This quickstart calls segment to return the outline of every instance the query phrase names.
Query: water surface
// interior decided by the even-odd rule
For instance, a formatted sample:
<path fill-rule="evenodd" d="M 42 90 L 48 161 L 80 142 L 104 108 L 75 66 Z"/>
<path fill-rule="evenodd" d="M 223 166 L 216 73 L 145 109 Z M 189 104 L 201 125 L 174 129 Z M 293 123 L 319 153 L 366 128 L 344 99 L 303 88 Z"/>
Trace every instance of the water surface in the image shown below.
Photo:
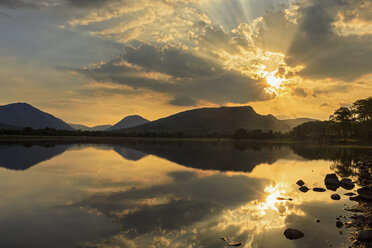
<path fill-rule="evenodd" d="M 225 237 L 230 241 L 243 242 L 242 247 L 341 247 L 349 247 L 348 230 L 335 228 L 336 217 L 349 215 L 343 208 L 354 205 L 343 193 L 348 192 L 342 189 L 336 190 L 343 198 L 339 201 L 330 200 L 331 190 L 320 194 L 312 191 L 305 193 L 299 191 L 295 181 L 302 179 L 308 187 L 324 187 L 324 178 L 327 173 L 336 173 L 341 177 L 353 177 L 355 160 L 370 153 L 371 149 L 300 145 L 287 145 L 254 143 L 133 141 L 118 144 L 0 144 L 0 247 L 176 247 L 224 247 L 225 243 L 218 238 Z M 293 241 L 287 240 L 282 234 L 287 227 L 299 229 L 305 233 L 305 238 Z M 279 196 L 291 200 L 277 200 Z"/>

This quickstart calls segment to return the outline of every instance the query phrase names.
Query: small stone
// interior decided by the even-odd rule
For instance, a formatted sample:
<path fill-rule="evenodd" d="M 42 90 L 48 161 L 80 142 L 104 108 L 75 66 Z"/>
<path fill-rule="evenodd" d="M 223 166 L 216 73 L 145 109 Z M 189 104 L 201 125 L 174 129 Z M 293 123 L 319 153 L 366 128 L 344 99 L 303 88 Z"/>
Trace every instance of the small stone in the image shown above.
<path fill-rule="evenodd" d="M 295 183 L 299 186 L 303 186 L 305 184 L 304 181 L 300 180 L 299 180 Z"/>
<path fill-rule="evenodd" d="M 368 242 L 372 242 L 372 229 L 365 229 L 367 230 L 363 230 L 359 233 L 358 238 L 359 241 Z"/>
<path fill-rule="evenodd" d="M 300 191 L 305 193 L 310 190 L 309 189 L 309 188 L 305 186 L 301 186 L 299 189 Z"/>
<path fill-rule="evenodd" d="M 313 188 L 313 191 L 318 192 L 325 192 L 326 190 L 326 189 L 318 187 Z"/>
<path fill-rule="evenodd" d="M 336 200 L 340 200 L 341 198 L 339 194 L 332 194 L 331 197 L 331 199 Z"/>
<path fill-rule="evenodd" d="M 299 239 L 303 237 L 304 237 L 304 233 L 296 229 L 293 229 L 289 228 L 285 230 L 283 234 L 284 234 L 286 238 L 291 240 L 295 239 Z"/>
<path fill-rule="evenodd" d="M 321 221 L 318 219 L 314 220 L 318 223 Z"/>
<path fill-rule="evenodd" d="M 355 193 L 351 192 L 343 194 L 347 196 L 352 196 L 357 195 Z"/>
<path fill-rule="evenodd" d="M 343 225 L 343 223 L 342 222 L 338 220 L 336 223 L 337 228 L 341 228 Z"/>

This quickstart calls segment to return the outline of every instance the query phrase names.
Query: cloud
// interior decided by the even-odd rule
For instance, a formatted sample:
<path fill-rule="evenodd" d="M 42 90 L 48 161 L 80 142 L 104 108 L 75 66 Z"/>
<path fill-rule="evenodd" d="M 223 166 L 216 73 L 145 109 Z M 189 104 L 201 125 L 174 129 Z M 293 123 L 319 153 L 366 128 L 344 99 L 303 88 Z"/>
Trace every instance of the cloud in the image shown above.
<path fill-rule="evenodd" d="M 327 107 L 331 106 L 327 103 L 322 103 L 324 104 L 319 105 L 319 108 Z"/>
<path fill-rule="evenodd" d="M 177 96 L 173 99 L 168 102 L 172 105 L 179 106 L 191 106 L 196 105 L 196 102 L 191 98 L 187 96 L 181 95 L 182 96 Z"/>
<path fill-rule="evenodd" d="M 184 105 L 189 104 L 194 105 L 198 101 L 202 100 L 218 104 L 223 104 L 228 102 L 243 103 L 253 100 L 262 100 L 268 97 L 264 92 L 264 83 L 258 80 L 250 78 L 236 71 L 224 69 L 223 66 L 212 60 L 207 58 L 201 57 L 191 51 L 186 51 L 181 48 L 173 47 L 168 45 L 162 46 L 154 44 L 149 44 L 139 43 L 136 47 L 130 46 L 124 48 L 124 53 L 112 60 L 102 64 L 79 71 L 99 82 L 110 82 L 125 85 L 134 88 L 140 88 L 162 93 L 169 95 L 175 99 L 169 102 L 175 105 Z M 188 96 L 188 100 L 187 98 L 181 96 Z"/>
<path fill-rule="evenodd" d="M 114 1 L 115 0 L 65 0 L 69 5 L 80 8 L 100 8 L 105 6 L 110 3 Z"/>
<path fill-rule="evenodd" d="M 305 1 L 306 4 L 300 4 L 298 11 L 298 31 L 287 53 L 287 58 L 286 62 L 290 65 L 295 65 L 302 64 L 306 67 L 298 74 L 303 77 L 313 79 L 332 78 L 347 81 L 352 81 L 370 72 L 372 61 L 372 50 L 370 45 L 372 42 L 372 35 L 357 35 L 341 36 L 334 30 L 333 25 L 339 12 L 348 8 L 353 9 L 353 2 L 349 2 L 332 0 L 317 0 L 311 2 Z"/>
<path fill-rule="evenodd" d="M 41 7 L 40 3 L 35 3 L 31 1 L 17 0 L 1 0 L 0 3 L 0 7 L 10 9 L 16 10 L 17 9 L 37 9 Z"/>

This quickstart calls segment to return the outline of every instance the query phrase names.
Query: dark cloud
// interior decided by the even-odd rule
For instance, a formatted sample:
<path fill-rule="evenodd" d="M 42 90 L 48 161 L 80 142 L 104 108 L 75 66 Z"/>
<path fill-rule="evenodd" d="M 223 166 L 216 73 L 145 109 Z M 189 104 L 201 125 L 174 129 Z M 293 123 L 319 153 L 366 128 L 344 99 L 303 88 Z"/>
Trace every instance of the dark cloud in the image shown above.
<path fill-rule="evenodd" d="M 332 25 L 336 20 L 338 12 L 343 9 L 349 8 L 353 9 L 353 2 L 334 0 L 316 0 L 310 5 L 299 6 L 298 31 L 287 53 L 287 63 L 290 65 L 305 65 L 305 67 L 300 73 L 301 76 L 313 79 L 334 78 L 345 81 L 351 81 L 371 72 L 372 58 L 372 35 L 355 35 L 341 36 L 336 33 Z"/>
<path fill-rule="evenodd" d="M 308 95 L 303 88 L 297 88 L 293 90 L 292 93 L 293 95 L 301 97 L 306 97 Z"/>
<path fill-rule="evenodd" d="M 196 102 L 191 98 L 187 96 L 176 96 L 176 97 L 168 102 L 171 104 L 177 106 L 191 106 L 196 105 Z"/>
<path fill-rule="evenodd" d="M 36 9 L 40 8 L 40 4 L 35 3 L 31 1 L 17 0 L 0 0 L 0 7 L 10 9 Z"/>
<path fill-rule="evenodd" d="M 80 8 L 100 8 L 105 6 L 109 3 L 115 1 L 113 0 L 65 0 L 69 5 Z"/>
<path fill-rule="evenodd" d="M 184 51 L 180 48 L 169 46 L 159 47 L 143 43 L 140 43 L 137 47 L 131 46 L 124 47 L 124 52 L 122 58 L 130 63 L 143 67 L 147 71 L 153 71 L 167 74 L 175 78 L 192 78 L 200 76 L 211 76 L 222 71 L 222 68 L 217 63 L 200 57 L 195 54 Z"/>
<path fill-rule="evenodd" d="M 154 91 L 167 94 L 174 97 L 172 104 L 185 106 L 187 104 L 193 105 L 200 100 L 204 100 L 218 104 L 223 104 L 228 102 L 241 103 L 245 103 L 249 101 L 262 100 L 269 98 L 264 92 L 265 84 L 257 80 L 252 79 L 238 72 L 223 69 L 222 66 L 209 59 L 202 58 L 192 53 L 187 52 L 179 48 L 167 46 L 163 47 L 141 43 L 135 47 L 131 46 L 125 47 L 123 55 L 116 58 L 96 68 L 81 70 L 81 72 L 100 82 L 112 82 L 121 84 L 136 88 L 148 89 Z"/>

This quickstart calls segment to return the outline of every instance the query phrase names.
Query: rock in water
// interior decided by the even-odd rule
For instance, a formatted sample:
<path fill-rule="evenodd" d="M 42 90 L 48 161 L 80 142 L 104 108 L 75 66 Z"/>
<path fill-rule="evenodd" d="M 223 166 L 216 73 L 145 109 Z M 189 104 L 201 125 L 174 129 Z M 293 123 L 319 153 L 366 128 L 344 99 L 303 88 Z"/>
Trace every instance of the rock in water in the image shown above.
<path fill-rule="evenodd" d="M 325 192 L 326 190 L 326 189 L 318 187 L 313 188 L 313 191 L 318 192 Z"/>
<path fill-rule="evenodd" d="M 305 186 L 301 186 L 299 189 L 300 191 L 306 193 L 308 191 L 310 191 L 308 190 L 310 189 Z"/>
<path fill-rule="evenodd" d="M 231 247 L 233 246 L 234 247 L 240 246 L 243 244 L 240 242 L 234 242 L 226 244 Z"/>
<path fill-rule="evenodd" d="M 295 183 L 299 186 L 303 186 L 305 184 L 304 181 L 300 180 L 299 180 Z"/>
<path fill-rule="evenodd" d="M 343 194 L 347 196 L 352 196 L 357 195 L 355 193 L 351 192 Z"/>
<path fill-rule="evenodd" d="M 336 200 L 340 200 L 341 198 L 339 194 L 332 194 L 331 197 L 331 199 Z"/>
<path fill-rule="evenodd" d="M 340 182 L 336 174 L 327 174 L 324 181 L 325 183 L 326 188 L 330 190 L 336 191 L 340 186 Z"/>
<path fill-rule="evenodd" d="M 367 230 L 363 230 L 359 233 L 358 238 L 359 241 L 368 242 L 372 242 L 372 229 L 365 229 Z"/>
<path fill-rule="evenodd" d="M 357 191 L 359 195 L 363 200 L 368 201 L 372 201 L 372 185 L 368 186 L 366 186 L 359 189 Z"/>
<path fill-rule="evenodd" d="M 289 228 L 285 230 L 284 233 L 283 233 L 286 238 L 291 240 L 295 239 L 299 239 L 303 237 L 304 237 L 304 233 L 296 229 L 293 229 Z"/>
<path fill-rule="evenodd" d="M 340 186 L 345 189 L 348 190 L 350 190 L 354 188 L 355 186 L 355 185 L 352 181 L 351 179 L 342 179 L 340 182 Z"/>

